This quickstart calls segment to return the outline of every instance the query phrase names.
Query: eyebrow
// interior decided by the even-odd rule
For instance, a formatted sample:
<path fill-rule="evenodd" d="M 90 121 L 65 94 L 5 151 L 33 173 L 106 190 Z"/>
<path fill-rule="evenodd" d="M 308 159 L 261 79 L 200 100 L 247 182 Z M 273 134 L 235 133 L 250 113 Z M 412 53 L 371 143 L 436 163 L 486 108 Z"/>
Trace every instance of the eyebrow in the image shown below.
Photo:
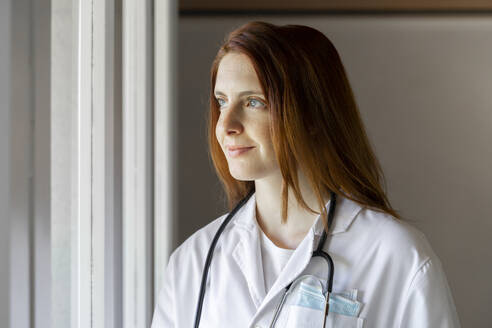
<path fill-rule="evenodd" d="M 238 94 L 239 97 L 247 95 L 251 95 L 254 94 L 258 95 L 262 95 L 264 94 L 260 91 L 243 91 Z M 223 92 L 219 91 L 215 91 L 214 95 L 219 95 L 226 96 Z"/>

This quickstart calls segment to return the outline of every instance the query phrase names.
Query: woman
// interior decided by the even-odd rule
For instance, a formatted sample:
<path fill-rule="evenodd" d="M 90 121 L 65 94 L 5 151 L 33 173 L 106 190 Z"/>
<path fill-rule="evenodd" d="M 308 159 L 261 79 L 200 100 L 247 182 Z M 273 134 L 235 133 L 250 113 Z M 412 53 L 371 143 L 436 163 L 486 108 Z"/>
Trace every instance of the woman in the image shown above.
<path fill-rule="evenodd" d="M 460 327 L 455 306 L 439 260 L 422 234 L 401 220 L 389 203 L 382 186 L 382 172 L 368 140 L 342 63 L 332 43 L 320 31 L 304 26 L 277 26 L 262 22 L 251 22 L 230 33 L 212 65 L 209 131 L 209 144 L 212 160 L 228 196 L 231 212 L 218 218 L 195 233 L 176 249 L 169 259 L 151 327 L 395 327 Z M 315 257 L 321 250 L 328 254 Z"/>

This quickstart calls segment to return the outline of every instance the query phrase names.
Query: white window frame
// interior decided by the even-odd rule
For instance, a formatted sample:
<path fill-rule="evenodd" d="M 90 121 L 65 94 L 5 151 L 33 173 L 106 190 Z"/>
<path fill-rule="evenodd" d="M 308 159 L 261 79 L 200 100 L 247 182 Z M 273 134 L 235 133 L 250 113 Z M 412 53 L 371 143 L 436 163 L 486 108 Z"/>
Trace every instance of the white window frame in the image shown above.
<path fill-rule="evenodd" d="M 68 167 L 58 172 L 53 170 L 53 183 L 68 182 L 70 192 L 56 185 L 53 191 L 53 207 L 65 204 L 69 211 L 54 211 L 54 239 L 69 231 L 69 247 L 54 251 L 55 256 L 69 258 L 70 271 L 55 268 L 53 279 L 68 282 L 69 290 L 54 295 L 54 311 L 70 311 L 67 315 L 56 315 L 53 327 L 149 327 L 162 277 L 162 273 L 173 244 L 175 202 L 174 164 L 175 158 L 173 113 L 176 104 L 174 71 L 177 12 L 176 1 L 146 0 L 72 0 L 69 6 L 61 0 L 53 0 L 54 7 L 53 16 L 58 19 L 52 34 L 53 38 L 63 29 L 71 29 L 71 40 L 63 51 L 55 50 L 57 60 L 71 58 L 72 64 L 66 77 L 55 73 L 52 94 L 55 98 L 53 138 L 68 138 L 62 146 L 55 143 L 53 157 Z M 113 64 L 118 55 L 115 37 L 119 17 L 115 9 L 121 2 L 121 94 L 118 94 L 118 67 Z M 121 130 L 121 176 L 118 175 L 118 148 L 116 144 Z M 119 96 L 122 100 L 121 122 L 117 118 L 119 114 L 117 100 Z M 62 297 L 69 295 L 69 306 L 63 304 Z M 71 96 L 66 98 L 59 90 L 70 92 Z M 117 185 L 121 179 L 121 196 Z M 161 71 L 154 74 L 154 67 Z M 155 86 L 160 92 L 153 93 Z"/>
<path fill-rule="evenodd" d="M 153 272 L 152 268 L 152 248 L 153 244 L 152 227 L 154 209 L 153 194 L 153 128 L 152 123 L 153 115 L 152 111 L 153 107 L 152 54 L 152 23 L 151 18 L 152 3 L 148 0 L 123 0 L 123 185 L 123 327 L 149 327 L 153 308 L 152 287 Z"/>
<path fill-rule="evenodd" d="M 123 5 L 123 154 L 123 230 L 124 234 L 123 273 L 123 299 L 124 327 L 150 327 L 153 312 L 163 278 L 163 272 L 174 244 L 175 228 L 174 220 L 177 206 L 175 173 L 176 163 L 176 134 L 175 130 L 176 92 L 176 42 L 178 13 L 176 1 L 124 0 Z"/>
<path fill-rule="evenodd" d="M 177 102 L 177 51 L 178 9 L 177 0 L 155 0 L 154 5 L 154 90 L 157 90 L 154 94 L 154 124 L 155 184 L 154 193 L 155 197 L 154 228 L 154 302 L 157 303 L 158 295 L 164 278 L 163 274 L 169 257 L 176 242 L 178 233 L 176 221 L 177 213 L 177 188 L 178 184 L 176 171 L 177 165 Z"/>
<path fill-rule="evenodd" d="M 175 143 L 174 136 L 176 35 L 177 1 L 151 0 L 9 0 L 1 7 L 8 13 L 2 37 L 8 45 L 1 59 L 3 98 L 6 137 L 1 145 L 8 158 L 1 163 L 2 195 L 2 240 L 4 247 L 0 253 L 4 264 L 0 282 L 2 311 L 5 327 L 34 328 L 98 328 L 149 327 L 165 267 L 173 244 L 175 203 Z"/>

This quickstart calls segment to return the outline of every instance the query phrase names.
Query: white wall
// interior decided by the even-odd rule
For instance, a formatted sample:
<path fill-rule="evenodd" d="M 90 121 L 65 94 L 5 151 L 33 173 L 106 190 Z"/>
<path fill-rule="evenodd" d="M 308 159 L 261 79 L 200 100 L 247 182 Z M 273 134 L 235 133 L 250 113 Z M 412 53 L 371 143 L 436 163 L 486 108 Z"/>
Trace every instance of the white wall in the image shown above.
<path fill-rule="evenodd" d="M 489 235 L 492 230 L 492 205 L 490 201 L 492 189 L 492 149 L 490 143 L 492 139 L 492 17 L 483 15 L 467 16 L 359 16 L 247 17 L 181 17 L 179 40 L 179 132 L 179 170 L 178 244 L 199 228 L 226 211 L 224 203 L 217 200 L 223 195 L 207 154 L 205 135 L 210 66 L 220 44 L 228 31 L 250 20 L 263 20 L 279 24 L 303 24 L 319 29 L 329 37 L 339 52 L 346 68 L 371 140 L 387 177 L 389 198 L 395 207 L 425 233 L 442 262 L 449 281 L 463 327 L 490 327 L 488 313 L 492 298 L 492 263 L 490 253 L 492 243 Z"/>

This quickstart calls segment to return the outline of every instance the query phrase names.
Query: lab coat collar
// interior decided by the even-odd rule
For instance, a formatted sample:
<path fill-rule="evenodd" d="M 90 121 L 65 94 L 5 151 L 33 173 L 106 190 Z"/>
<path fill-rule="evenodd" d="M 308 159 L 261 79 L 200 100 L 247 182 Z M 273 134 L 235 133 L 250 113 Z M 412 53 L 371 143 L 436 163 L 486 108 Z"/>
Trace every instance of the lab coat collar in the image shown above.
<path fill-rule="evenodd" d="M 334 218 L 333 227 L 328 234 L 329 235 L 341 233 L 347 231 L 347 230 L 358 213 L 362 208 L 360 205 L 353 201 L 338 194 L 337 199 L 337 204 Z M 258 228 L 256 218 L 256 204 L 255 195 L 254 193 L 247 202 L 238 212 L 235 216 L 233 223 L 238 226 L 251 231 Z M 322 235 L 324 226 L 319 214 L 311 229 L 313 230 L 315 235 Z M 330 200 L 325 205 L 327 212 L 329 208 Z"/>
<path fill-rule="evenodd" d="M 260 228 L 256 220 L 256 205 L 255 194 L 253 194 L 246 204 L 240 209 L 232 222 L 238 227 L 237 231 L 242 235 L 239 242 L 233 251 L 233 258 L 241 269 L 248 283 L 248 287 L 253 300 L 258 310 L 257 315 L 259 315 L 261 309 L 275 296 L 281 291 L 291 282 L 300 275 L 310 262 L 312 254 L 316 247 L 320 236 L 323 231 L 323 223 L 319 215 L 315 222 L 308 233 L 296 249 L 269 292 L 266 295 L 261 256 L 260 241 Z M 329 235 L 346 232 L 362 207 L 356 203 L 342 196 L 338 196 L 333 225 Z M 328 212 L 330 200 L 325 206 Z"/>
<path fill-rule="evenodd" d="M 336 207 L 335 211 L 333 227 L 327 235 L 332 235 L 344 232 L 346 232 L 357 215 L 362 208 L 362 206 L 351 200 L 340 195 L 337 195 Z M 312 229 L 315 235 L 321 235 L 324 229 L 323 221 L 319 214 L 313 225 Z M 325 206 L 325 207 L 328 214 L 330 201 L 328 201 Z"/>

